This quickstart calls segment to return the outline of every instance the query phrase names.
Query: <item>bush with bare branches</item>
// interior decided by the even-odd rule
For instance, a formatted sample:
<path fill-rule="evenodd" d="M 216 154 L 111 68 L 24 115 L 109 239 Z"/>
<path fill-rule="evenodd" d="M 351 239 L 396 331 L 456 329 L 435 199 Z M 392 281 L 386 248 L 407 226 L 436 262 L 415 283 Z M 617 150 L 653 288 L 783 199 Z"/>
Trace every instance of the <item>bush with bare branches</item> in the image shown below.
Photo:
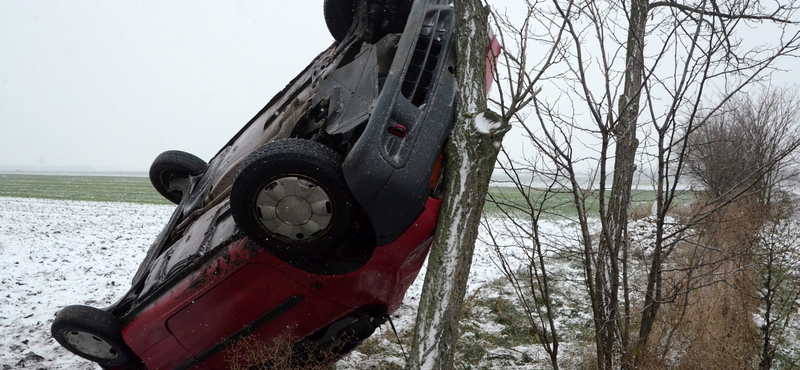
<path fill-rule="evenodd" d="M 800 98 L 796 89 L 778 89 L 766 90 L 756 97 L 745 94 L 735 95 L 725 103 L 713 114 L 707 117 L 707 123 L 698 127 L 695 132 L 688 136 L 689 155 L 687 159 L 687 170 L 689 175 L 695 179 L 716 197 L 729 197 L 741 190 L 752 190 L 763 202 L 768 203 L 773 189 L 780 181 L 797 175 L 797 169 L 792 162 L 794 152 L 800 145 Z"/>

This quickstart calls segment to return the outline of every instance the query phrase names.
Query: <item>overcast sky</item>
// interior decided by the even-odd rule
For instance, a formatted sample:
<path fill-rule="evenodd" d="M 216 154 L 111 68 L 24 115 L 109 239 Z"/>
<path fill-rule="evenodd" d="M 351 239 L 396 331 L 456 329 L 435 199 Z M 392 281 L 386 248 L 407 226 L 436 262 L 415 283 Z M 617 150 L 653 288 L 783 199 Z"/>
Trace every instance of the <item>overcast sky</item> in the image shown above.
<path fill-rule="evenodd" d="M 152 160 L 162 151 L 174 149 L 189 151 L 207 161 L 255 114 L 320 52 L 333 42 L 324 23 L 321 0 L 283 1 L 16 1 L 0 0 L 0 168 L 38 166 L 89 166 L 96 170 L 147 171 Z"/>
<path fill-rule="evenodd" d="M 204 1 L 173 0 L 167 1 L 76 1 L 0 0 L 0 171 L 51 169 L 146 172 L 155 156 L 166 150 L 183 150 L 194 154 L 207 161 L 251 118 L 319 53 L 333 42 L 323 20 L 323 0 L 280 1 L 276 0 Z M 512 132 L 503 143 L 517 152 L 523 152 L 521 135 Z M 753 31 L 755 42 L 777 36 L 762 25 Z M 787 72 L 773 82 L 797 82 L 796 74 Z M 786 70 L 792 70 L 797 60 L 787 60 L 782 64 Z M 492 0 L 502 10 L 510 1 Z M 509 15 L 523 15 L 522 11 L 510 11 Z"/>

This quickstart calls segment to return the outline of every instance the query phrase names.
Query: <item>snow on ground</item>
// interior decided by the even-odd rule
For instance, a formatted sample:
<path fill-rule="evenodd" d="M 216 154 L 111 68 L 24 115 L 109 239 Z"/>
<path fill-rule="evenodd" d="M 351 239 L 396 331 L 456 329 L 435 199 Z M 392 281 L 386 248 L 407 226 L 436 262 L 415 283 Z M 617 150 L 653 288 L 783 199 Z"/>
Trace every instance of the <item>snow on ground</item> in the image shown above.
<path fill-rule="evenodd" d="M 50 327 L 54 314 L 64 305 L 83 304 L 101 307 L 109 304 L 126 291 L 133 275 L 151 242 L 166 223 L 174 207 L 167 206 L 10 198 L 0 198 L 0 283 L 0 369 L 98 369 L 100 368 L 71 354 L 58 345 L 50 336 Z"/>
<path fill-rule="evenodd" d="M 174 208 L 170 206 L 9 198 L 0 197 L 0 277 L 0 370 L 17 369 L 57 370 L 62 369 L 95 370 L 99 367 L 64 350 L 50 337 L 50 325 L 56 312 L 65 305 L 80 304 L 102 307 L 110 304 L 127 291 L 132 277 L 150 245 L 167 221 Z M 574 248 L 576 225 L 568 221 L 540 222 L 546 245 L 556 249 L 544 252 L 556 264 L 550 267 L 561 306 L 556 325 L 565 329 L 561 353 L 583 351 L 579 342 L 571 342 L 590 319 L 579 307 L 585 292 L 579 284 L 582 270 L 567 261 L 560 261 L 559 253 Z M 498 287 L 496 282 L 502 275 L 493 251 L 486 243 L 491 237 L 482 226 L 474 256 L 467 294 L 467 298 L 516 301 L 506 287 Z M 360 348 L 336 365 L 341 370 L 381 369 L 392 363 L 400 366 L 404 362 L 390 325 L 383 325 L 370 340 L 372 344 L 388 349 L 362 353 Z M 494 369 L 526 369 L 547 368 L 543 349 L 535 345 L 522 346 L 486 348 L 482 362 L 491 357 L 491 363 L 481 362 L 479 366 Z M 405 334 L 404 345 L 408 350 L 408 333 L 412 331 L 424 279 L 425 266 L 408 292 L 401 307 L 392 317 L 400 335 Z M 526 253 L 518 246 L 531 243 L 501 233 L 509 225 L 493 218 L 487 222 L 513 264 L 524 261 Z M 629 230 L 636 249 L 642 255 L 649 254 L 654 224 L 646 219 L 634 223 Z M 475 315 L 466 326 L 477 326 L 480 334 L 494 334 L 503 329 L 486 306 L 477 306 Z M 479 346 L 483 344 L 469 329 L 462 337 L 462 341 Z"/>
<path fill-rule="evenodd" d="M 132 277 L 152 241 L 169 219 L 173 206 L 9 198 L 0 197 L 0 269 L 6 272 L 0 279 L 0 370 L 24 368 L 55 370 L 60 369 L 99 369 L 99 367 L 66 351 L 51 338 L 49 331 L 55 313 L 65 305 L 80 304 L 102 307 L 110 304 L 127 291 Z M 500 292 L 490 286 L 502 276 L 493 251 L 485 242 L 490 238 L 483 226 L 474 255 L 467 293 L 467 298 L 492 299 L 514 299 L 509 292 Z M 374 343 L 388 348 L 380 355 L 366 355 L 357 350 L 337 365 L 341 370 L 383 368 L 387 363 L 402 364 L 399 346 L 389 326 L 384 324 L 375 335 Z M 490 368 L 534 369 L 547 362 L 539 346 L 489 349 L 486 356 L 502 360 L 491 362 Z M 403 344 L 408 347 L 408 335 L 413 329 L 424 279 L 425 265 L 407 293 L 402 306 L 392 317 L 398 332 L 407 334 Z M 568 222 L 556 221 L 539 224 L 552 245 L 568 245 L 575 228 Z M 504 327 L 496 323 L 486 307 L 481 307 L 469 325 L 476 325 L 481 332 L 497 334 Z M 508 243 L 504 250 L 512 264 L 523 263 L 526 254 L 516 246 L 517 241 L 506 235 L 495 235 L 501 243 Z M 565 286 L 560 288 L 568 296 L 578 299 L 582 294 L 577 287 Z M 580 275 L 564 263 L 556 269 L 557 274 Z M 494 230 L 502 230 L 509 226 L 495 219 L 486 224 Z M 582 315 L 563 315 L 574 326 L 585 320 Z M 465 332 L 465 338 L 475 333 Z"/>
<path fill-rule="evenodd" d="M 111 303 L 127 291 L 133 275 L 152 241 L 169 219 L 173 206 L 12 198 L 0 198 L 0 269 L 4 272 L 0 278 L 0 370 L 24 368 L 53 370 L 60 369 L 100 369 L 92 363 L 83 360 L 60 347 L 50 336 L 50 325 L 56 312 L 65 305 L 80 304 L 102 307 Z M 413 329 L 415 317 L 424 278 L 424 269 L 408 291 L 402 307 L 396 312 L 394 322 L 400 332 Z M 481 245 L 475 252 L 470 283 L 470 291 L 501 276 L 493 262 L 489 248 Z"/>

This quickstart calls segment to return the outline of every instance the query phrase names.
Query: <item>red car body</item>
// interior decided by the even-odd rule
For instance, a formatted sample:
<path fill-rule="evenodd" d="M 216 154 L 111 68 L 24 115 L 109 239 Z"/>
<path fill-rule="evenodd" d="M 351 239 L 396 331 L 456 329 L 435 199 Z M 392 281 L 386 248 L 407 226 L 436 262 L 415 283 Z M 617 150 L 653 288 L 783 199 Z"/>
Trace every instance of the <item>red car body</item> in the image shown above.
<path fill-rule="evenodd" d="M 308 336 L 331 322 L 331 318 L 344 318 L 356 309 L 371 306 L 384 306 L 393 313 L 400 305 L 407 289 L 413 282 L 428 253 L 441 201 L 431 198 L 413 226 L 393 243 L 377 248 L 369 262 L 357 271 L 341 275 L 315 275 L 295 268 L 243 238 L 228 243 L 218 255 L 145 308 L 122 331 L 123 338 L 149 369 L 226 369 L 236 359 L 225 345 L 241 329 L 254 336 L 250 339 L 271 343 L 274 338 L 298 339 Z M 228 215 L 219 219 L 219 228 L 234 227 L 232 218 Z M 273 315 L 281 315 L 281 320 L 267 320 Z M 264 325 L 258 325 L 260 318 Z"/>

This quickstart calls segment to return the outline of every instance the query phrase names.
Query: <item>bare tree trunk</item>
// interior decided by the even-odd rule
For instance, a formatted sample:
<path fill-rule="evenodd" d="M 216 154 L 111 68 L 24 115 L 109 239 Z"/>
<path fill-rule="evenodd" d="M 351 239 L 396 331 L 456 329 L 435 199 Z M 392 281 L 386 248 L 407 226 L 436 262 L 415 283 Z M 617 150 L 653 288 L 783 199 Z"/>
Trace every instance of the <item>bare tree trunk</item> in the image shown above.
<path fill-rule="evenodd" d="M 603 218 L 603 236 L 600 241 L 599 256 L 600 265 L 597 271 L 599 284 L 598 288 L 602 289 L 604 309 L 602 313 L 604 324 L 603 332 L 599 334 L 603 340 L 604 350 L 601 367 L 611 370 L 614 366 L 615 346 L 620 340 L 624 358 L 628 353 L 628 327 L 620 328 L 619 298 L 620 278 L 623 274 L 620 262 L 625 266 L 628 262 L 620 259 L 620 252 L 627 258 L 627 227 L 631 193 L 638 141 L 636 135 L 641 95 L 644 77 L 643 53 L 645 32 L 648 9 L 648 0 L 631 0 L 629 15 L 624 92 L 619 101 L 619 119 L 611 128 L 615 141 L 615 157 L 613 182 L 609 199 L 608 211 Z M 627 290 L 624 305 L 628 306 Z M 605 202 L 604 195 L 599 200 Z"/>
<path fill-rule="evenodd" d="M 762 336 L 763 344 L 762 342 L 761 360 L 759 364 L 759 370 L 770 370 L 772 367 L 776 350 L 772 338 L 771 339 L 773 321 L 772 317 L 772 306 L 774 302 L 774 285 L 772 280 L 773 276 L 773 265 L 774 261 L 773 248 L 768 246 L 766 256 L 766 264 L 764 267 L 765 272 L 764 277 L 763 289 L 764 315 L 764 324 L 760 329 Z"/>
<path fill-rule="evenodd" d="M 429 258 L 427 271 L 419 306 L 411 352 L 407 369 L 453 369 L 460 313 L 464 297 L 483 206 L 491 176 L 502 139 L 507 130 L 507 122 L 498 122 L 494 130 L 482 130 L 476 124 L 476 118 L 483 119 L 486 111 L 485 61 L 489 38 L 487 28 L 488 13 L 479 0 L 454 0 L 457 25 L 456 33 L 457 73 L 459 90 L 455 126 L 445 149 L 447 168 L 445 197 L 440 213 L 434 245 Z"/>

